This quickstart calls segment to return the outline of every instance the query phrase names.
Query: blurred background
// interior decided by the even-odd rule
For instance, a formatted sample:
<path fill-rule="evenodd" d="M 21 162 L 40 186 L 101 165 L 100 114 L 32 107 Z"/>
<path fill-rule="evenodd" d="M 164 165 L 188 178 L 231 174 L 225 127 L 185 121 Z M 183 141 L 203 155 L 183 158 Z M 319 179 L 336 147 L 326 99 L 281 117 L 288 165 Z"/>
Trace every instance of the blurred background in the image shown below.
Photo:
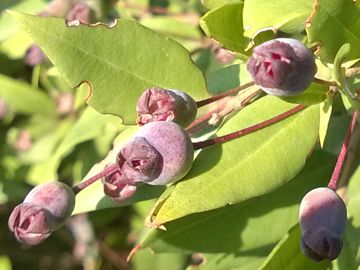
<path fill-rule="evenodd" d="M 34 186 L 50 179 L 57 179 L 71 185 L 80 182 L 93 165 L 103 159 L 111 148 L 113 139 L 117 136 L 122 127 L 120 118 L 101 115 L 85 105 L 87 90 L 84 85 L 75 90 L 68 85 L 39 48 L 13 18 L 6 13 L 7 9 L 20 11 L 35 15 L 61 17 L 68 20 L 78 20 L 85 23 L 94 23 L 99 21 L 109 24 L 116 18 L 125 18 L 135 20 L 176 40 L 189 50 L 191 57 L 207 78 L 211 77 L 212 72 L 222 67 L 229 66 L 239 60 L 204 36 L 198 25 L 199 19 L 206 9 L 199 0 L 52 0 L 0 0 L 0 220 L 0 270 L 23 269 L 50 269 L 55 270 L 82 269 L 91 270 L 95 269 L 174 270 L 201 263 L 201 258 L 196 254 L 181 253 L 154 255 L 148 250 L 140 250 L 128 264 L 126 258 L 144 229 L 144 219 L 155 201 L 151 200 L 124 207 L 112 208 L 75 216 L 63 227 L 42 244 L 34 247 L 25 246 L 17 242 L 7 227 L 7 221 L 12 209 L 22 201 L 28 191 Z M 229 85 L 225 78 L 217 82 L 224 89 L 236 86 Z M 216 83 L 208 79 L 209 84 L 213 83 L 213 88 L 216 93 Z"/>

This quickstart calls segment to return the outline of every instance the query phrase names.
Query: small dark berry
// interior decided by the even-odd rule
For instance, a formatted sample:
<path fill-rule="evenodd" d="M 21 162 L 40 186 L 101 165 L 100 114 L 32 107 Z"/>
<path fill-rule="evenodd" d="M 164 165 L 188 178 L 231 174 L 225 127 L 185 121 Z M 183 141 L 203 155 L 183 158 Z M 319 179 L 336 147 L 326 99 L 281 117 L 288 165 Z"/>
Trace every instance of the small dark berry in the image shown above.
<path fill-rule="evenodd" d="M 254 48 L 253 53 L 247 64 L 247 68 L 251 75 L 254 82 L 262 88 L 268 94 L 276 96 L 288 96 L 295 95 L 305 90 L 311 83 L 317 70 L 314 57 L 311 51 L 304 46 L 300 41 L 288 38 L 280 38 L 268 41 Z"/>

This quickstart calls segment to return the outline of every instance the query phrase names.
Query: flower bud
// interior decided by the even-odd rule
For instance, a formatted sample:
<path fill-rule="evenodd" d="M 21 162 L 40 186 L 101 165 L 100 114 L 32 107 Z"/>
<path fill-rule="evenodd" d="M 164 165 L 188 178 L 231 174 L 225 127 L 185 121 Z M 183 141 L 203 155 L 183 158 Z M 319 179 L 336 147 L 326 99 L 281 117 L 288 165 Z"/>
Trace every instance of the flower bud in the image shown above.
<path fill-rule="evenodd" d="M 306 48 L 300 41 L 288 38 L 280 38 L 268 41 L 254 48 L 253 53 L 247 64 L 247 68 L 251 75 L 254 82 L 262 88 L 266 93 L 277 96 L 288 96 L 295 95 L 305 90 L 311 83 L 317 70 L 314 57 L 311 51 Z"/>
<path fill-rule="evenodd" d="M 144 125 L 135 136 L 135 138 L 144 138 L 150 146 L 151 145 L 162 157 L 162 162 L 159 175 L 154 177 L 154 179 L 150 178 L 143 182 L 153 185 L 165 185 L 178 180 L 185 176 L 192 166 L 194 152 L 193 145 L 189 136 L 183 128 L 174 122 L 163 122 L 154 122 Z M 158 168 L 154 171 L 158 172 Z"/>
<path fill-rule="evenodd" d="M 95 18 L 95 16 L 94 11 L 90 8 L 88 4 L 80 2 L 81 3 L 76 3 L 71 9 L 67 15 L 67 18 L 65 18 L 69 21 L 74 21 L 76 20 L 80 22 L 81 23 L 88 23 L 92 22 Z"/>
<path fill-rule="evenodd" d="M 72 212 L 75 204 L 75 195 L 70 187 L 60 182 L 53 182 L 49 183 L 43 184 L 32 189 L 25 198 L 22 204 L 17 206 L 10 215 L 8 224 L 10 229 L 15 235 L 18 241 L 31 245 L 37 245 L 49 237 L 51 233 L 60 227 L 68 219 Z"/>
<path fill-rule="evenodd" d="M 316 262 L 324 259 L 334 260 L 339 256 L 342 248 L 342 236 L 345 230 L 346 224 L 346 208 L 343 200 L 339 197 L 335 191 L 329 188 L 322 187 L 314 189 L 305 195 L 301 202 L 299 215 L 301 231 L 302 231 L 301 244 L 301 248 L 304 254 Z"/>
<path fill-rule="evenodd" d="M 167 90 L 159 88 L 151 88 L 145 90 L 138 100 L 136 108 L 137 112 L 137 123 L 140 125 L 145 125 L 146 123 L 158 121 L 173 121 L 184 127 L 190 124 L 195 119 L 197 111 L 197 106 L 195 101 L 187 94 L 178 90 Z"/>
<path fill-rule="evenodd" d="M 30 66 L 34 66 L 42 63 L 45 61 L 46 57 L 42 50 L 41 49 L 38 45 L 32 44 L 27 50 L 25 54 L 25 63 Z"/>
<path fill-rule="evenodd" d="M 124 174 L 123 174 L 119 171 L 117 171 L 105 177 L 103 182 L 104 186 L 104 193 L 115 201 L 120 202 L 125 200 L 129 198 L 134 195 L 136 191 L 136 187 L 134 183 L 127 179 Z"/>

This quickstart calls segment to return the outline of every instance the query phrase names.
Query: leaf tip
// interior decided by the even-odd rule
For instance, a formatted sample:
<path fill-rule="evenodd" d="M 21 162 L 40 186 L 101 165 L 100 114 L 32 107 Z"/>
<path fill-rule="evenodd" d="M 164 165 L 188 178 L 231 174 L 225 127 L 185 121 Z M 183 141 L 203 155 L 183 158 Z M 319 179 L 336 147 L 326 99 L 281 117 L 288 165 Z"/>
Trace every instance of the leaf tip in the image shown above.
<path fill-rule="evenodd" d="M 130 252 L 126 259 L 126 262 L 130 262 L 131 258 L 142 248 L 140 244 L 137 244 Z"/>

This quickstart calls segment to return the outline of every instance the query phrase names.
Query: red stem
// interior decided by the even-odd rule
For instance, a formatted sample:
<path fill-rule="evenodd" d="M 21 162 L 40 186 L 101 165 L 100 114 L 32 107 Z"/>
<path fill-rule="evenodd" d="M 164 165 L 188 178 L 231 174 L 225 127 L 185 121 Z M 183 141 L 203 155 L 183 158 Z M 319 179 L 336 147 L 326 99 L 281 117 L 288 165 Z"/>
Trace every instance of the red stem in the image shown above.
<path fill-rule="evenodd" d="M 358 116 L 358 111 L 354 111 L 351 122 L 349 125 L 342 147 L 339 154 L 338 159 L 336 164 L 331 178 L 329 182 L 327 187 L 331 189 L 336 190 L 338 185 L 343 166 L 348 150 L 349 143 L 351 139 L 353 132 Z"/>
<path fill-rule="evenodd" d="M 77 185 L 73 186 L 72 188 L 75 194 L 79 193 L 81 191 L 85 188 L 92 184 L 96 181 L 104 177 L 112 174 L 119 170 L 117 164 L 111 164 L 103 169 L 101 172 L 83 181 Z"/>
<path fill-rule="evenodd" d="M 203 141 L 193 143 L 194 149 L 195 150 L 210 146 L 212 145 L 224 143 L 229 141 L 246 135 L 251 133 L 269 126 L 282 120 L 290 116 L 295 114 L 300 111 L 306 108 L 306 106 L 304 105 L 299 105 L 287 111 L 272 118 L 259 123 L 249 127 L 243 129 L 226 135 L 214 138 L 213 138 Z"/>
<path fill-rule="evenodd" d="M 234 88 L 227 91 L 211 97 L 207 99 L 201 100 L 196 102 L 198 108 L 199 108 L 206 105 L 221 99 L 227 96 L 229 96 L 234 95 L 240 91 L 245 89 L 255 84 L 252 80 L 251 82 L 245 84 Z"/>

